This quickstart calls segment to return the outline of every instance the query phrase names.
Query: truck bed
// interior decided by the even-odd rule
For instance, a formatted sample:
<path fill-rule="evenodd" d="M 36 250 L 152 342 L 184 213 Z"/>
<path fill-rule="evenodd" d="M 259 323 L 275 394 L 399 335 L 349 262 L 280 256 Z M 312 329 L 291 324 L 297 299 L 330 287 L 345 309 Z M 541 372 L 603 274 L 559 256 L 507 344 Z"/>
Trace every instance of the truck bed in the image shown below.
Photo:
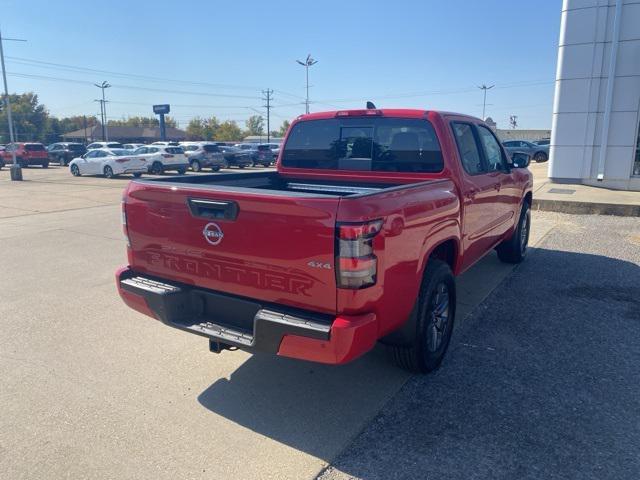
<path fill-rule="evenodd" d="M 277 172 L 254 172 L 250 173 L 232 173 L 201 175 L 190 175 L 153 179 L 137 180 L 137 182 L 145 183 L 149 182 L 166 184 L 198 187 L 205 186 L 214 186 L 219 191 L 242 191 L 256 189 L 271 193 L 280 192 L 288 192 L 294 196 L 336 196 L 340 197 L 368 195 L 377 193 L 387 188 L 398 187 L 398 183 L 392 183 L 348 182 L 321 180 L 296 179 L 290 176 L 283 176 Z"/>

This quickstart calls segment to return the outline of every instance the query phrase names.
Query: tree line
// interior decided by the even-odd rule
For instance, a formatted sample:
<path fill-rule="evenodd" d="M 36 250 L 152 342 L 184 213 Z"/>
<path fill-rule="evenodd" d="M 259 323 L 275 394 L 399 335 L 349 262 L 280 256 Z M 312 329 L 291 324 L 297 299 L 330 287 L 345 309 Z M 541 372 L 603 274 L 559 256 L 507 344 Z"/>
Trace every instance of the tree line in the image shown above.
<path fill-rule="evenodd" d="M 17 141 L 35 141 L 47 144 L 62 140 L 62 134 L 99 125 L 99 119 L 94 115 L 77 115 L 66 117 L 57 117 L 50 114 L 44 104 L 39 103 L 37 94 L 30 92 L 22 94 L 14 94 L 8 95 L 11 103 L 15 137 Z M 214 116 L 208 118 L 194 117 L 185 128 L 188 140 L 202 140 L 239 141 L 249 135 L 266 135 L 263 118 L 258 115 L 254 115 L 245 122 L 245 128 L 241 128 L 237 122 L 228 120 L 221 122 Z M 107 121 L 107 126 L 119 126 L 154 127 L 159 125 L 158 117 L 132 116 L 125 118 Z M 10 138 L 5 104 L 3 100 L 0 104 L 0 144 L 9 143 Z M 271 136 L 284 136 L 290 123 L 285 120 L 279 129 L 271 132 Z M 167 127 L 177 127 L 177 122 L 172 117 L 165 117 L 165 123 Z"/>

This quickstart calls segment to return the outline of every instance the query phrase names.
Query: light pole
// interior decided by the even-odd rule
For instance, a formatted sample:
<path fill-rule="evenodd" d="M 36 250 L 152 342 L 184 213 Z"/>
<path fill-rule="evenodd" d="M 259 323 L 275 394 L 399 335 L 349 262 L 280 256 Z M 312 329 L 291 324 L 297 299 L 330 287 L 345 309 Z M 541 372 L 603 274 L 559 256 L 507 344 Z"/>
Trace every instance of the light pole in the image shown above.
<path fill-rule="evenodd" d="M 1 63 L 5 97 L 5 103 L 7 111 L 7 115 L 10 138 L 10 142 L 13 144 L 15 140 L 10 100 L 8 90 L 5 65 L 4 60 L 3 44 L 4 40 L 27 42 L 23 39 L 3 38 L 0 31 L 0 63 Z M 16 181 L 22 180 L 22 173 L 21 166 L 17 163 L 17 159 L 15 153 L 15 148 L 12 147 L 11 151 L 12 155 L 12 165 L 10 168 L 10 172 L 11 180 Z"/>
<path fill-rule="evenodd" d="M 485 84 L 481 84 L 483 85 L 477 87 L 482 90 L 483 90 L 483 108 L 482 119 L 484 122 L 485 118 L 486 100 L 487 93 L 487 89 L 488 90 L 494 87 L 496 85 L 486 86 Z"/>
<path fill-rule="evenodd" d="M 305 67 L 306 73 L 306 99 L 305 103 L 306 107 L 305 111 L 308 115 L 309 111 L 309 68 L 318 62 L 312 58 L 309 53 L 305 61 L 296 60 L 297 63 Z"/>
<path fill-rule="evenodd" d="M 102 133 L 103 141 L 108 141 L 108 133 L 106 123 L 107 119 L 106 110 L 105 89 L 112 86 L 106 81 L 104 81 L 100 84 L 93 84 L 102 90 L 102 100 L 98 100 L 101 102 L 102 127 Z"/>

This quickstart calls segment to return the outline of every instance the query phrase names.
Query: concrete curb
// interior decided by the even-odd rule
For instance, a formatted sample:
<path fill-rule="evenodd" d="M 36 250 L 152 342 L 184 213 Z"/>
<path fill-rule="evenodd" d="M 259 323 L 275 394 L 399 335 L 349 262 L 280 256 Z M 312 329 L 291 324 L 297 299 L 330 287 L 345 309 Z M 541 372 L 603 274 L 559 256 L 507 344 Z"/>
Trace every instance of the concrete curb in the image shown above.
<path fill-rule="evenodd" d="M 576 214 L 609 215 L 631 217 L 640 217 L 640 205 L 601 203 L 560 200 L 538 199 L 534 198 L 532 206 L 533 210 L 547 211 L 563 213 Z"/>

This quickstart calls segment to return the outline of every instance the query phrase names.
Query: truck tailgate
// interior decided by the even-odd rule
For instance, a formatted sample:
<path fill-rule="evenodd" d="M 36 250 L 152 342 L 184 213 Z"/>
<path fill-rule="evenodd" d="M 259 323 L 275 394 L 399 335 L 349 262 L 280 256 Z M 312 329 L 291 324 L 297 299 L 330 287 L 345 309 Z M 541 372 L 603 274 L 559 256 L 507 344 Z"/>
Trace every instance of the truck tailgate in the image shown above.
<path fill-rule="evenodd" d="M 301 196 L 266 194 L 259 191 L 236 191 L 149 182 L 131 182 L 126 194 L 126 210 L 127 230 L 130 243 L 130 263 L 133 270 L 201 287 L 251 298 L 326 313 L 336 313 L 336 285 L 334 267 L 335 222 L 339 198 L 326 196 Z"/>

